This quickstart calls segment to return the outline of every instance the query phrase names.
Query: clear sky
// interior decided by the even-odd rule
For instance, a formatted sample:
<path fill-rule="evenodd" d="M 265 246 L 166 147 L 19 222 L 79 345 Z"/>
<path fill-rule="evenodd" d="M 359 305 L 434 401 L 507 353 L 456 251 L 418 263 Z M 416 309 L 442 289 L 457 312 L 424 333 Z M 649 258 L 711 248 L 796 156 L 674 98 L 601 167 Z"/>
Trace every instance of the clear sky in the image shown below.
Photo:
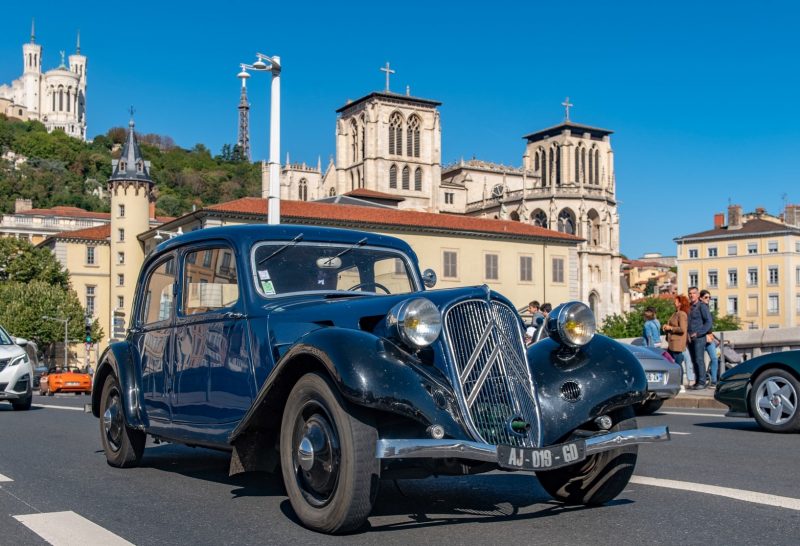
<path fill-rule="evenodd" d="M 75 33 L 80 28 L 82 51 L 88 58 L 87 113 L 90 137 L 127 122 L 127 109 L 134 104 L 138 131 L 171 135 L 184 148 L 202 142 L 215 153 L 236 139 L 239 62 L 253 62 L 255 51 L 282 57 L 282 161 L 288 150 L 293 161 L 324 162 L 334 153 L 335 110 L 347 101 L 384 88 L 384 74 L 378 70 L 388 60 L 395 71 L 391 89 L 402 93 L 409 84 L 413 95 L 441 101 L 443 163 L 470 157 L 519 166 L 524 149 L 523 135 L 562 121 L 564 96 L 572 99 L 572 120 L 613 130 L 622 252 L 633 258 L 649 251 L 675 254 L 674 237 L 711 228 L 713 212 L 726 210 L 729 200 L 749 211 L 760 205 L 777 215 L 785 202 L 800 203 L 800 69 L 800 9 L 795 2 L 750 1 L 590 2 L 414 2 L 202 2 L 142 1 L 109 3 L 85 0 L 75 3 L 40 1 L 5 10 L 0 21 L 0 83 L 8 83 L 22 72 L 21 44 L 29 39 L 31 16 L 36 18 L 36 40 L 43 45 L 45 70 L 59 64 L 58 50 L 74 51 Z M 257 74 L 249 80 L 253 159 L 267 158 L 269 75 Z"/>

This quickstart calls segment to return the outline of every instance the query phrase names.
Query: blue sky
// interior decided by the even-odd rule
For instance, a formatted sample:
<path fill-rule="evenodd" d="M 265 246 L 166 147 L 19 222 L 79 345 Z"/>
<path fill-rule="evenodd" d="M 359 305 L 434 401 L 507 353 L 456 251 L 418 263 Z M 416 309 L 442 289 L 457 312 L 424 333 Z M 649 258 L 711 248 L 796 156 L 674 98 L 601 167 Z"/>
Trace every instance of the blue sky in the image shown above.
<path fill-rule="evenodd" d="M 713 212 L 726 210 L 729 200 L 750 210 L 763 205 L 771 213 L 781 212 L 784 200 L 800 204 L 800 163 L 796 149 L 800 143 L 798 7 L 793 2 L 569 2 L 384 2 L 286 2 L 279 5 L 231 0 L 223 3 L 151 2 L 112 4 L 87 0 L 65 9 L 65 3 L 44 1 L 6 11 L 0 21 L 0 82 L 8 83 L 22 72 L 21 44 L 28 40 L 31 16 L 36 18 L 37 42 L 43 44 L 45 69 L 58 65 L 58 50 L 74 51 L 75 33 L 80 28 L 83 53 L 88 56 L 88 117 L 90 137 L 126 122 L 129 105 L 136 107 L 137 130 L 170 135 L 183 147 L 204 143 L 216 154 L 224 143 L 235 143 L 239 62 L 253 62 L 255 51 L 282 57 L 282 160 L 288 150 L 293 161 L 324 162 L 334 151 L 335 108 L 385 85 L 379 68 L 388 60 L 396 71 L 391 89 L 441 101 L 443 163 L 472 157 L 519 166 L 524 134 L 562 121 L 561 101 L 569 94 L 574 121 L 613 130 L 623 253 L 633 258 L 651 250 L 674 255 L 673 237 L 711 228 Z M 267 157 L 269 77 L 259 73 L 250 79 L 251 135 L 255 160 Z"/>

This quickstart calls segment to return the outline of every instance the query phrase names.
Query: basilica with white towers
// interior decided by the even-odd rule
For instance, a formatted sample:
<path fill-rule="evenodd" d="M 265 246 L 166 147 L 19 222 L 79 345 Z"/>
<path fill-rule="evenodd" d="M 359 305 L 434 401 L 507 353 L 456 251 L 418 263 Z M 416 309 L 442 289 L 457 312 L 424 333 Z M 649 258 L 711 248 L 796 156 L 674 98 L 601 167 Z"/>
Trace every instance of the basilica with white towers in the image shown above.
<path fill-rule="evenodd" d="M 0 112 L 11 118 L 27 120 L 37 120 L 43 123 L 49 133 L 58 128 L 73 137 L 86 140 L 87 129 L 86 118 L 86 76 L 87 58 L 81 54 L 79 33 L 77 38 L 75 52 L 65 58 L 65 51 L 60 51 L 61 61 L 58 67 L 43 72 L 42 46 L 36 43 L 35 28 L 32 23 L 30 41 L 22 46 L 23 71 L 21 76 L 9 84 L 0 85 Z"/>

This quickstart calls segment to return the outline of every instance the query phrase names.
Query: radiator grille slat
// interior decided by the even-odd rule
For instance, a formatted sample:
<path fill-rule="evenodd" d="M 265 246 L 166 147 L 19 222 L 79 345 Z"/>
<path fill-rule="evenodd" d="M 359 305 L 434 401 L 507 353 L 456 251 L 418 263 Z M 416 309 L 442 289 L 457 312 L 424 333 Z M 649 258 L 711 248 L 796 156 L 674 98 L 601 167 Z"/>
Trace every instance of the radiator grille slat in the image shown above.
<path fill-rule="evenodd" d="M 455 305 L 445 312 L 445 332 L 453 364 L 452 379 L 458 389 L 461 403 L 473 433 L 486 443 L 531 447 L 537 447 L 539 435 L 539 414 L 533 391 L 518 319 L 514 310 L 497 301 L 469 300 Z M 511 431 L 510 424 L 514 418 L 520 418 L 530 424 L 531 428 L 524 436 Z"/>

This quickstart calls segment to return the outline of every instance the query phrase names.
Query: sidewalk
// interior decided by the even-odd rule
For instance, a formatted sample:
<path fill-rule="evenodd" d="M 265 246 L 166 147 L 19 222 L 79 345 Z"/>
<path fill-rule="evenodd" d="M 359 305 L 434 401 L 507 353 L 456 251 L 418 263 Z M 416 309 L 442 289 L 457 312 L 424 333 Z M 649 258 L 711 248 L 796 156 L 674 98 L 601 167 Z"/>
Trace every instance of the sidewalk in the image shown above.
<path fill-rule="evenodd" d="M 715 389 L 706 389 L 699 391 L 687 390 L 678 394 L 676 398 L 665 400 L 663 407 L 682 408 L 690 408 L 727 409 L 727 406 L 715 400 L 713 396 Z"/>

